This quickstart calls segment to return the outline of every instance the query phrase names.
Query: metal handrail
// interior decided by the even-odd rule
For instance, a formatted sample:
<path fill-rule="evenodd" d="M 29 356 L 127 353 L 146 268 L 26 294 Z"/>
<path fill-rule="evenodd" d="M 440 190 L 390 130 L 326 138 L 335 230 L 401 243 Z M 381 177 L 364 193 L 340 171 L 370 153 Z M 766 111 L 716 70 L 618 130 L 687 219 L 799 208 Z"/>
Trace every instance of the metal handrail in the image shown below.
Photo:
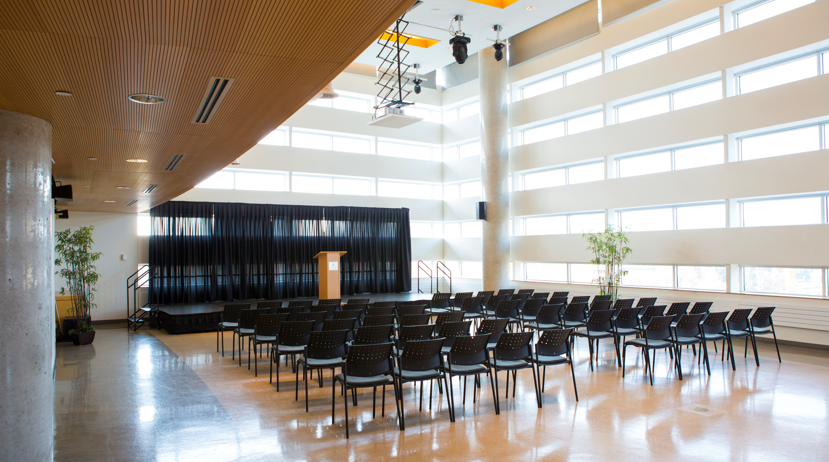
<path fill-rule="evenodd" d="M 440 293 L 439 279 L 441 273 L 449 279 L 449 293 L 452 294 L 452 278 L 451 271 L 445 263 L 441 261 L 436 261 L 436 276 L 438 279 L 438 293 Z"/>
<path fill-rule="evenodd" d="M 423 293 L 420 287 L 421 270 L 429 277 L 430 281 L 430 293 L 432 293 L 433 288 L 432 284 L 433 280 L 432 272 L 428 265 L 423 261 L 419 259 L 417 267 L 417 280 L 418 278 L 417 285 L 418 293 Z"/>
<path fill-rule="evenodd" d="M 130 318 L 135 317 L 138 308 L 137 293 L 140 287 L 139 282 L 145 277 L 152 281 L 158 268 L 147 264 L 142 266 L 128 277 L 126 282 L 127 308 L 128 327 Z M 130 298 L 130 290 L 132 290 L 132 304 Z"/>

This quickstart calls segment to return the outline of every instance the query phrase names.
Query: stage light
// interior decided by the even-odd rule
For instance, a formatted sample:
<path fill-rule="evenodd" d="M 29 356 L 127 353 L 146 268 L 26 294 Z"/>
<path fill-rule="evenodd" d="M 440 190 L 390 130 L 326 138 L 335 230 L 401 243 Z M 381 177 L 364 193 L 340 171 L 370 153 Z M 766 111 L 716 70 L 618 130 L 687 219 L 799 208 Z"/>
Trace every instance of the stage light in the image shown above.
<path fill-rule="evenodd" d="M 506 46 L 502 43 L 495 43 L 492 47 L 495 51 L 494 56 L 496 60 L 497 61 L 501 61 L 503 58 L 503 50 Z"/>
<path fill-rule="evenodd" d="M 471 39 L 465 36 L 457 35 L 449 40 L 453 48 L 453 56 L 458 64 L 464 64 L 468 57 L 468 50 L 467 46 L 471 41 Z"/>
<path fill-rule="evenodd" d="M 422 80 L 420 79 L 416 79 L 412 82 L 414 82 L 414 91 L 416 94 L 420 94 L 422 90 L 421 86 Z"/>

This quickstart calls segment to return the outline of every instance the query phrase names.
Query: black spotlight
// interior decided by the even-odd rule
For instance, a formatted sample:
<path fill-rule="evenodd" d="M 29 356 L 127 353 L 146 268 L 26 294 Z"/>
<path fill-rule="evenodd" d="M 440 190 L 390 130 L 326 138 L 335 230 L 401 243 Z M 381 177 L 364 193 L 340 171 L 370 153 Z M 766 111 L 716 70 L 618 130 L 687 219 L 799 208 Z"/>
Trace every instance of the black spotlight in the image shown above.
<path fill-rule="evenodd" d="M 492 47 L 495 51 L 494 56 L 496 60 L 497 61 L 501 61 L 503 58 L 503 50 L 506 46 L 502 43 L 495 43 Z"/>
<path fill-rule="evenodd" d="M 421 86 L 422 80 L 423 79 L 416 79 L 413 81 L 414 85 L 414 91 L 416 94 L 420 94 L 422 90 Z"/>
<path fill-rule="evenodd" d="M 455 35 L 449 42 L 453 48 L 453 56 L 458 64 L 464 64 L 468 57 L 468 53 L 467 46 L 472 40 L 468 37 L 459 35 Z"/>

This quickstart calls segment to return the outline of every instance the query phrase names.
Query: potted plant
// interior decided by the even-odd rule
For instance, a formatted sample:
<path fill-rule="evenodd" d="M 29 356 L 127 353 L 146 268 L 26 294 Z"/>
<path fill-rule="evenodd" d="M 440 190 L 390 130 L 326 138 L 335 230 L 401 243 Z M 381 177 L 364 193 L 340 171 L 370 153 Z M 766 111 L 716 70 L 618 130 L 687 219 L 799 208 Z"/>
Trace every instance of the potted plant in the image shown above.
<path fill-rule="evenodd" d="M 99 252 L 92 252 L 92 246 L 94 242 L 92 237 L 94 226 L 82 227 L 73 233 L 69 229 L 56 233 L 56 243 L 55 250 L 58 257 L 55 261 L 55 265 L 63 267 L 56 273 L 66 282 L 66 287 L 61 287 L 60 294 L 65 296 L 67 289 L 72 298 L 72 306 L 70 310 L 75 323 L 74 327 L 68 332 L 75 345 L 91 344 L 94 339 L 95 333 L 94 328 L 91 324 L 91 310 L 96 307 L 94 300 L 95 285 L 100 277 L 94 264 L 103 254 Z"/>
<path fill-rule="evenodd" d="M 588 242 L 588 249 L 595 257 L 589 262 L 598 266 L 598 278 L 594 280 L 597 284 L 601 295 L 611 295 L 612 300 L 616 300 L 619 286 L 621 279 L 627 272 L 622 270 L 622 263 L 632 250 L 626 245 L 630 242 L 623 231 L 615 231 L 609 225 L 605 231 L 598 233 L 587 233 L 582 235 Z"/>

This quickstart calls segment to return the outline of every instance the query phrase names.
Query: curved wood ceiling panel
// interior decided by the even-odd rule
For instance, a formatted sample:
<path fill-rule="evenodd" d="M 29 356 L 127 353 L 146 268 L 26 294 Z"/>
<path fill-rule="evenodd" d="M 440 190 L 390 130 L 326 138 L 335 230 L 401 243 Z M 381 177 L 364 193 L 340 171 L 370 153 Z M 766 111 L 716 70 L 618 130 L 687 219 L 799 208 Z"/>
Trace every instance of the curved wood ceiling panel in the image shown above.
<path fill-rule="evenodd" d="M 74 210 L 126 212 L 145 209 L 180 195 L 211 174 L 229 164 L 293 114 L 367 48 L 415 0 L 131 0 L 115 2 L 108 0 L 0 0 L 0 108 L 32 115 L 53 123 L 54 174 L 57 180 L 73 185 L 75 201 L 59 207 Z M 210 123 L 205 125 L 191 123 L 211 77 L 236 79 Z M 166 103 L 150 106 L 130 102 L 128 94 L 147 93 L 165 97 Z M 173 173 L 163 170 L 174 154 L 187 155 Z M 159 186 L 151 195 L 142 193 L 151 183 Z M 146 159 L 147 164 L 126 163 L 129 158 Z M 71 97 L 56 96 L 55 91 L 70 91 Z M 139 201 L 133 208 L 124 205 L 135 198 Z"/>

